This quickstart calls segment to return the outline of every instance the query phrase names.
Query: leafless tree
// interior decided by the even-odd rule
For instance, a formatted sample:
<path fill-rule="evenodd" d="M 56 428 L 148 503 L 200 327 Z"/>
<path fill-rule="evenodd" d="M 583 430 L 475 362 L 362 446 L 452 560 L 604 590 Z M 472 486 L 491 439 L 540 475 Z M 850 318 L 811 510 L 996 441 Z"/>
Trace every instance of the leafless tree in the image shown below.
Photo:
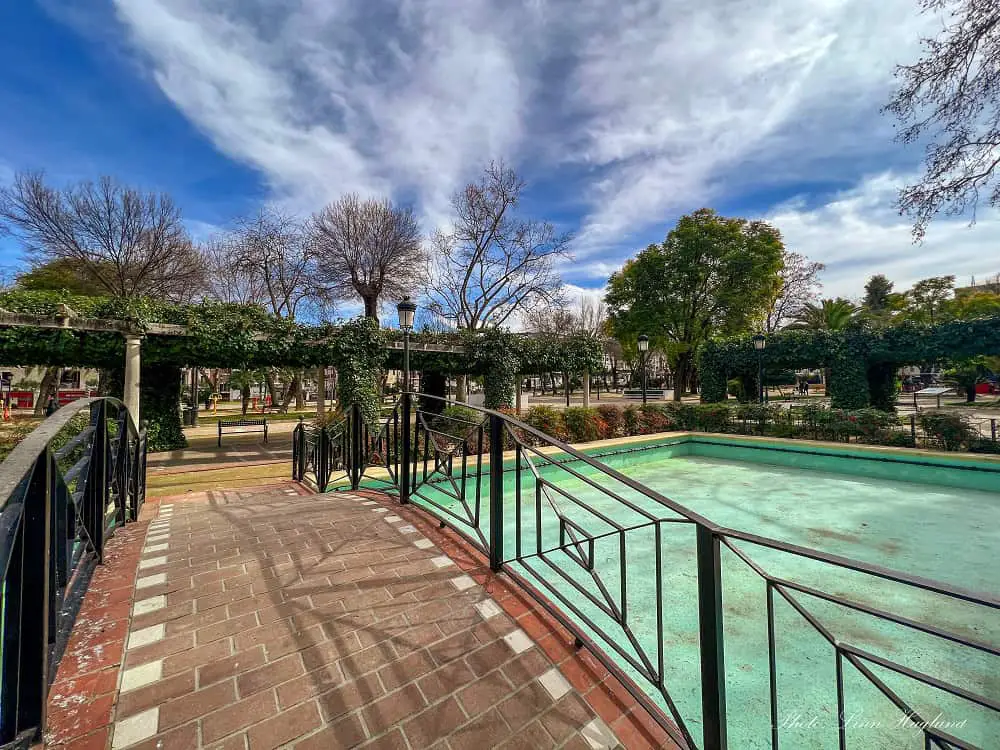
<path fill-rule="evenodd" d="M 17 174 L 11 187 L 0 189 L 0 226 L 20 238 L 34 263 L 65 259 L 79 264 L 88 276 L 110 295 L 124 297 L 148 296 L 179 300 L 190 299 L 201 285 L 203 274 L 200 259 L 182 223 L 180 212 L 167 194 L 149 193 L 125 186 L 110 177 L 102 177 L 97 183 L 85 181 L 60 190 L 46 185 L 42 172 L 22 172 Z"/>
<path fill-rule="evenodd" d="M 245 277 L 251 292 L 261 294 L 264 304 L 276 316 L 292 319 L 306 307 L 325 302 L 330 294 L 318 277 L 316 257 L 312 250 L 306 227 L 295 217 L 272 208 L 263 208 L 254 216 L 238 220 L 234 229 L 227 241 L 231 246 L 234 270 Z"/>
<path fill-rule="evenodd" d="M 1000 5 L 994 0 L 919 0 L 923 13 L 947 14 L 948 18 L 937 37 L 924 40 L 924 56 L 914 64 L 897 67 L 896 74 L 901 86 L 885 109 L 897 117 L 903 127 L 897 137 L 904 143 L 920 142 L 928 138 L 924 174 L 918 183 L 902 189 L 899 199 L 901 211 L 914 217 L 914 238 L 921 239 L 930 220 L 943 209 L 948 214 L 960 214 L 971 207 L 973 222 L 981 191 L 988 188 L 988 204 L 1000 206 L 1000 184 L 994 184 L 994 173 L 1000 162 Z"/>
<path fill-rule="evenodd" d="M 525 314 L 538 305 L 558 306 L 563 300 L 562 281 L 556 269 L 556 261 L 568 257 L 569 235 L 559 234 L 551 223 L 517 217 L 515 212 L 525 185 L 516 173 L 501 162 L 492 162 L 479 181 L 468 185 L 453 196 L 452 205 L 456 218 L 450 231 L 436 233 L 434 239 L 435 257 L 431 268 L 429 293 L 432 309 L 447 317 L 458 321 L 458 327 L 473 330 L 506 324 L 516 313 Z"/>
<path fill-rule="evenodd" d="M 356 294 L 362 299 L 366 316 L 377 320 L 379 300 L 408 297 L 423 279 L 426 262 L 419 225 L 412 208 L 395 206 L 387 199 L 361 199 L 353 192 L 328 205 L 312 218 L 311 241 L 318 260 L 319 273 L 333 295 L 343 300 Z"/>
<path fill-rule="evenodd" d="M 767 310 L 764 323 L 765 332 L 770 333 L 779 329 L 794 319 L 806 304 L 816 300 L 821 286 L 817 276 L 825 269 L 824 264 L 810 261 L 801 254 L 785 251 L 784 256 L 784 267 L 780 273 L 780 291 Z"/>
<path fill-rule="evenodd" d="M 294 217 L 272 208 L 263 208 L 256 215 L 238 220 L 235 227 L 228 235 L 215 241 L 214 247 L 207 251 L 214 259 L 209 262 L 224 265 L 222 285 L 229 279 L 237 286 L 222 294 L 220 298 L 235 301 L 234 296 L 262 305 L 276 316 L 292 320 L 307 310 L 314 312 L 329 304 L 329 292 L 318 277 L 316 258 L 312 250 L 306 225 Z M 286 388 L 283 394 L 278 392 L 274 370 L 266 369 L 265 376 L 273 402 L 286 410 L 293 397 L 300 410 L 304 405 L 301 372 L 285 373 Z"/>
<path fill-rule="evenodd" d="M 209 238 L 200 248 L 206 271 L 205 291 L 208 297 L 228 303 L 264 305 L 267 300 L 267 293 L 262 276 L 257 267 L 243 262 L 243 249 L 235 236 L 231 234 Z"/>

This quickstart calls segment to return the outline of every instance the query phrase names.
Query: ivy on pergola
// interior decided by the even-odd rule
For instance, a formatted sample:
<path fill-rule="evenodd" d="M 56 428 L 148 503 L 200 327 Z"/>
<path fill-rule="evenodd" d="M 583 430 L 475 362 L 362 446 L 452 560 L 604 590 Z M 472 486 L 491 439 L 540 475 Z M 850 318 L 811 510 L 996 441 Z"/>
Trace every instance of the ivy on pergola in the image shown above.
<path fill-rule="evenodd" d="M 956 361 L 982 355 L 1000 355 L 1000 316 L 961 321 L 952 321 L 931 326 L 907 323 L 885 328 L 871 328 L 860 325 L 838 332 L 797 330 L 782 331 L 769 336 L 763 355 L 764 367 L 773 370 L 792 370 L 808 368 L 829 368 L 830 379 L 827 385 L 833 408 L 852 409 L 872 407 L 888 411 L 894 411 L 896 398 L 896 371 L 902 366 L 934 361 Z M 699 363 L 702 402 L 719 402 L 726 400 L 728 379 L 741 378 L 747 383 L 756 383 L 757 355 L 750 337 L 710 341 L 702 348 Z"/>
<path fill-rule="evenodd" d="M 374 373 L 387 366 L 400 367 L 399 333 L 380 329 L 374 321 L 362 317 L 337 325 L 308 325 L 277 318 L 255 306 L 208 302 L 191 305 L 176 305 L 148 299 L 127 300 L 37 292 L 0 292 L 0 312 L 56 318 L 72 310 L 64 328 L 33 328 L 29 322 L 0 328 L 0 362 L 15 365 L 74 366 L 121 370 L 125 352 L 124 333 L 142 334 L 142 414 L 151 424 L 151 445 L 160 450 L 184 445 L 179 419 L 181 367 L 252 369 L 267 367 L 337 367 L 341 403 L 359 403 L 373 422 L 378 413 Z M 478 333 L 416 333 L 411 336 L 412 369 L 483 375 L 487 406 L 506 406 L 512 402 L 517 374 L 555 370 L 574 372 L 599 369 L 602 362 L 602 342 L 588 334 L 532 338 L 495 330 Z M 74 330 L 74 323 L 84 323 L 112 330 Z"/>

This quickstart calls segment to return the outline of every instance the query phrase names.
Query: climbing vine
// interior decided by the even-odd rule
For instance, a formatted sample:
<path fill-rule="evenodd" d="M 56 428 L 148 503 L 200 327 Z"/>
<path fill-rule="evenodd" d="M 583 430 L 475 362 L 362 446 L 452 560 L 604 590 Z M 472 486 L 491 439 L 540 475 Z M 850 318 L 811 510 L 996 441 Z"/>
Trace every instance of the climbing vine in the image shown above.
<path fill-rule="evenodd" d="M 908 323 L 884 329 L 872 329 L 859 325 L 840 332 L 816 331 L 782 331 L 768 336 L 762 362 L 768 371 L 808 368 L 826 368 L 829 374 L 828 389 L 833 407 L 839 409 L 859 409 L 869 407 L 890 411 L 894 409 L 898 386 L 895 375 L 899 367 L 923 362 L 959 360 L 974 356 L 1000 354 L 1000 316 L 926 326 Z M 699 362 L 702 402 L 720 402 L 726 400 L 727 380 L 741 378 L 746 382 L 756 381 L 757 355 L 749 336 L 739 338 L 709 341 L 703 348 Z"/>

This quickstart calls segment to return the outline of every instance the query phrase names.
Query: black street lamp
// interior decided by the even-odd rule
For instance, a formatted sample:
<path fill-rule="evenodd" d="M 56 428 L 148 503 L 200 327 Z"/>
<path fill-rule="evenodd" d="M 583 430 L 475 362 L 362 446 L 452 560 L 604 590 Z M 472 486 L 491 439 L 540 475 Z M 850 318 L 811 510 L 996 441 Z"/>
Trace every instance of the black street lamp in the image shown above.
<path fill-rule="evenodd" d="M 765 391 L 763 379 L 763 368 L 762 366 L 763 352 L 766 346 L 766 338 L 764 334 L 758 333 L 752 337 L 753 346 L 757 353 L 758 359 L 758 394 L 760 403 L 764 403 L 765 397 Z"/>
<path fill-rule="evenodd" d="M 409 391 L 410 387 L 409 337 L 413 327 L 416 306 L 407 295 L 397 306 L 399 322 L 399 326 L 404 335 L 403 372 L 404 391 Z"/>
<path fill-rule="evenodd" d="M 644 334 L 640 334 L 637 339 L 637 344 L 640 357 L 642 373 L 641 383 L 642 391 L 642 403 L 646 406 L 647 400 L 647 379 L 646 356 L 649 344 L 649 338 Z"/>

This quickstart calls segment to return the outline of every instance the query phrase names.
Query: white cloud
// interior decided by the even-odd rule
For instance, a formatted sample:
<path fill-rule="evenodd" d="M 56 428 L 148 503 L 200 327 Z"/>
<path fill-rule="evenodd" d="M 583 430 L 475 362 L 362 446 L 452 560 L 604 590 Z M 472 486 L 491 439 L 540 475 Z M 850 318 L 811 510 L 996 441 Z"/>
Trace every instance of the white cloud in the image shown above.
<path fill-rule="evenodd" d="M 927 21 L 919 16 L 911 0 L 776 0 L 770 3 L 639 0 L 395 0 L 114 0 L 117 12 L 166 95 L 226 153 L 263 171 L 278 198 L 307 211 L 348 189 L 414 198 L 431 223 L 446 215 L 448 196 L 489 158 L 506 157 L 526 168 L 548 171 L 567 163 L 587 168 L 586 181 L 573 187 L 586 208 L 578 251 L 582 258 L 663 220 L 670 210 L 689 209 L 727 193 L 727 175 L 751 164 L 756 178 L 764 182 L 803 179 L 815 166 L 890 147 L 891 131 L 877 111 L 886 98 L 893 64 L 911 58 Z"/>
<path fill-rule="evenodd" d="M 915 281 L 932 276 L 955 275 L 958 285 L 966 285 L 973 274 L 980 278 L 1000 272 L 1000 255 L 997 251 L 996 237 L 1000 231 L 1000 211 L 992 209 L 980 211 L 976 226 L 970 231 L 967 219 L 944 217 L 933 223 L 923 243 L 913 244 L 910 223 L 893 209 L 893 199 L 900 186 L 913 176 L 886 173 L 872 176 L 854 188 L 835 196 L 825 204 L 814 208 L 806 208 L 795 202 L 777 207 L 765 218 L 781 230 L 787 247 L 828 266 L 822 276 L 824 296 L 861 297 L 867 276 L 881 272 L 895 282 L 897 291 L 903 291 Z"/>

